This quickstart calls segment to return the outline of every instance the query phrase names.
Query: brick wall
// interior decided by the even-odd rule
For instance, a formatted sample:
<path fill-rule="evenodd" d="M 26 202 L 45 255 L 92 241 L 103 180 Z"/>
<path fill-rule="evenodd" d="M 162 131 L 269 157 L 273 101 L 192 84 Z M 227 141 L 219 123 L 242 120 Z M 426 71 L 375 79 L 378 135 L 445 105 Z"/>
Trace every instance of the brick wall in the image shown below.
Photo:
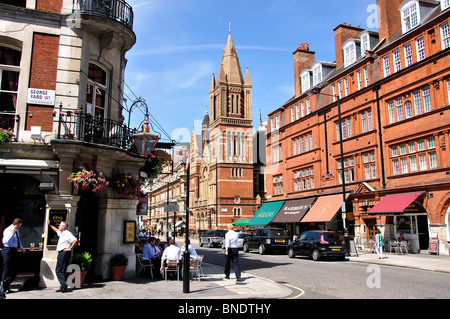
<path fill-rule="evenodd" d="M 29 88 L 56 90 L 56 85 L 57 69 L 59 46 L 59 36 L 35 33 L 33 37 L 33 46 L 30 77 Z M 41 126 L 43 131 L 52 131 L 53 123 L 53 106 L 29 105 L 27 107 L 26 130 L 30 130 L 30 126 Z M 32 112 L 32 118 L 30 116 Z"/>
<path fill-rule="evenodd" d="M 49 12 L 59 13 L 61 12 L 62 4 L 62 0 L 36 0 L 36 10 L 48 11 Z"/>

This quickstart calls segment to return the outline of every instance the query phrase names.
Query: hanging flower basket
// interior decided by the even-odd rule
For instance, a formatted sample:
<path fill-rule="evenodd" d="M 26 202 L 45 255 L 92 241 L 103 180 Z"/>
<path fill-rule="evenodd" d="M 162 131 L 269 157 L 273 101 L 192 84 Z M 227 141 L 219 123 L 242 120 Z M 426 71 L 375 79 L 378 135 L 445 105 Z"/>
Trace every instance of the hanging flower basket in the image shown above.
<path fill-rule="evenodd" d="M 119 194 L 130 196 L 137 196 L 141 193 L 141 189 L 142 183 L 140 179 L 129 173 L 125 174 L 123 171 L 119 170 L 120 171 L 114 171 L 110 179 L 108 179 L 109 187 Z"/>
<path fill-rule="evenodd" d="M 68 178 L 68 181 L 74 185 L 77 190 L 87 191 L 91 191 L 96 193 L 104 187 L 108 185 L 108 181 L 104 178 L 102 172 L 92 168 L 92 166 L 84 165 L 80 166 L 77 166 L 72 173 Z"/>
<path fill-rule="evenodd" d="M 143 168 L 142 169 L 143 172 L 147 173 L 149 179 L 157 176 L 158 175 L 162 172 L 162 166 L 166 163 L 170 162 L 171 160 L 171 155 L 166 152 L 162 150 L 154 150 L 150 155 Z"/>

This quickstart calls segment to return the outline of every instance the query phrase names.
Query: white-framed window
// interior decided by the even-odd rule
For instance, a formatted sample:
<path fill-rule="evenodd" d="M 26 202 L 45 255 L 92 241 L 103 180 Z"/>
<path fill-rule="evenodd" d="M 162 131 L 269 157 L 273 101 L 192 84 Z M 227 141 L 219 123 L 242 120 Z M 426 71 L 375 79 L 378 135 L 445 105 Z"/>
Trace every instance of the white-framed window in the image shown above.
<path fill-rule="evenodd" d="M 400 173 L 399 165 L 399 161 L 400 160 L 396 159 L 392 161 L 393 167 L 393 175 L 399 175 Z"/>
<path fill-rule="evenodd" d="M 295 117 L 294 108 L 293 106 L 290 107 L 291 115 L 291 122 L 294 122 L 295 121 Z"/>
<path fill-rule="evenodd" d="M 414 1 L 409 4 L 407 4 L 401 12 L 402 20 L 402 27 L 403 33 L 405 33 L 413 29 L 419 25 L 420 23 L 419 5 L 418 1 Z"/>
<path fill-rule="evenodd" d="M 344 67 L 346 67 L 356 62 L 356 46 L 354 40 L 352 40 L 345 44 L 343 48 L 344 52 Z"/>
<path fill-rule="evenodd" d="M 370 151 L 363 154 L 364 167 L 365 177 L 366 181 L 367 179 L 376 178 L 376 170 L 375 159 L 375 155 L 374 151 Z"/>
<path fill-rule="evenodd" d="M 308 115 L 312 112 L 311 109 L 310 104 L 310 100 L 308 97 L 306 100 L 306 114 Z"/>
<path fill-rule="evenodd" d="M 363 33 L 361 36 L 361 56 L 365 56 L 367 50 L 370 50 L 369 34 L 367 33 Z"/>
<path fill-rule="evenodd" d="M 398 121 L 402 121 L 404 118 L 403 113 L 403 109 L 402 98 L 400 97 L 401 98 L 397 98 L 396 101 L 397 118 Z"/>
<path fill-rule="evenodd" d="M 310 70 L 306 70 L 302 71 L 302 72 L 300 76 L 301 78 L 302 94 L 311 88 L 311 81 Z"/>
<path fill-rule="evenodd" d="M 449 8 L 450 6 L 450 0 L 441 0 L 441 10 L 443 11 Z"/>
<path fill-rule="evenodd" d="M 365 67 L 363 68 L 364 76 L 364 84 L 366 88 L 369 84 L 370 83 L 368 71 L 367 67 Z"/>
<path fill-rule="evenodd" d="M 437 155 L 435 149 L 435 136 L 428 136 L 430 137 L 422 138 L 397 145 L 391 146 L 392 154 L 393 175 L 401 174 L 405 174 L 409 172 L 423 171 L 437 168 L 438 164 Z"/>
<path fill-rule="evenodd" d="M 414 92 L 413 93 L 414 106 L 415 114 L 416 116 L 422 114 L 422 105 L 421 96 L 421 92 L 422 91 L 418 90 Z"/>
<path fill-rule="evenodd" d="M 305 115 L 305 110 L 304 101 L 302 101 L 300 102 L 301 108 L 301 117 L 304 117 Z"/>
<path fill-rule="evenodd" d="M 296 119 L 299 119 L 299 105 L 297 102 L 295 106 Z"/>
<path fill-rule="evenodd" d="M 18 86 L 21 60 L 21 51 L 5 46 L 0 46 L 0 111 L 5 112 L 10 112 L 15 113 L 17 105 Z M 8 129 L 15 125 L 9 121 L 4 117 L 5 122 L 1 128 Z"/>
<path fill-rule="evenodd" d="M 389 55 L 385 55 L 383 58 L 383 65 L 384 77 L 387 77 L 391 75 L 390 66 Z"/>
<path fill-rule="evenodd" d="M 88 79 L 86 101 L 87 107 L 86 112 L 92 115 L 103 119 L 105 115 L 107 106 L 107 96 L 108 92 L 107 73 L 100 67 L 93 63 L 89 63 Z"/>
<path fill-rule="evenodd" d="M 281 161 L 282 159 L 282 146 L 280 143 L 279 145 L 273 146 L 272 149 L 272 163 L 276 163 Z"/>
<path fill-rule="evenodd" d="M 431 98 L 430 87 L 425 87 L 427 88 L 422 89 L 423 98 L 424 102 L 424 112 L 430 112 L 432 107 Z"/>
<path fill-rule="evenodd" d="M 421 61 L 425 59 L 426 57 L 424 39 L 422 35 L 421 37 L 417 38 L 416 41 L 417 60 L 417 61 Z"/>
<path fill-rule="evenodd" d="M 444 50 L 450 47 L 450 40 L 449 23 L 447 22 L 440 26 L 442 49 L 443 50 Z"/>
<path fill-rule="evenodd" d="M 399 49 L 397 49 L 393 51 L 393 56 L 394 68 L 394 72 L 397 72 L 401 70 L 401 61 Z"/>
<path fill-rule="evenodd" d="M 395 110 L 394 101 L 389 101 L 388 104 L 389 123 L 391 124 L 396 122 L 395 114 Z"/>
<path fill-rule="evenodd" d="M 315 63 L 315 64 L 313 67 L 313 85 L 315 86 L 322 82 L 323 81 L 322 72 L 322 64 L 320 63 Z"/>
<path fill-rule="evenodd" d="M 359 70 L 357 70 L 357 76 L 358 90 L 361 90 L 362 88 L 362 82 L 361 71 Z"/>
<path fill-rule="evenodd" d="M 344 140 L 353 136 L 352 128 L 352 124 L 351 117 L 346 118 L 348 119 L 342 119 L 342 130 L 343 140 Z M 339 122 L 336 123 L 337 141 L 341 140 L 340 139 L 340 133 L 339 126 Z"/>
<path fill-rule="evenodd" d="M 283 175 L 278 175 L 273 177 L 273 181 L 272 181 L 274 189 L 274 195 L 282 195 L 283 193 Z"/>
<path fill-rule="evenodd" d="M 339 97 L 341 100 L 342 96 L 342 84 L 340 80 L 338 83 L 338 91 Z"/>
<path fill-rule="evenodd" d="M 342 169 L 340 158 L 337 162 L 339 180 L 339 184 L 342 184 L 342 170 L 344 175 L 345 181 L 347 183 L 354 182 L 355 180 L 355 166 L 354 168 L 355 163 L 354 158 L 355 157 L 352 156 L 344 158 L 344 168 Z"/>
<path fill-rule="evenodd" d="M 346 76 L 344 79 L 344 92 L 345 96 L 348 96 L 349 94 L 349 88 L 348 79 Z"/>
<path fill-rule="evenodd" d="M 336 86 L 334 83 L 332 86 L 332 94 L 333 96 L 332 97 L 334 103 L 336 100 Z M 450 88 L 449 91 L 450 93 Z"/>
<path fill-rule="evenodd" d="M 412 51 L 411 43 L 408 43 L 404 45 L 405 63 L 405 67 L 408 67 L 412 65 L 413 64 L 413 60 Z"/>
<path fill-rule="evenodd" d="M 406 118 L 410 118 L 413 117 L 413 110 L 411 101 L 407 100 L 405 103 L 405 112 Z"/>
<path fill-rule="evenodd" d="M 314 168 L 315 167 L 312 166 L 297 170 L 293 172 L 294 187 L 294 191 L 299 191 L 311 189 L 315 187 L 314 178 Z"/>
<path fill-rule="evenodd" d="M 450 103 L 450 79 L 449 77 L 446 81 L 447 89 L 447 94 L 448 100 Z"/>

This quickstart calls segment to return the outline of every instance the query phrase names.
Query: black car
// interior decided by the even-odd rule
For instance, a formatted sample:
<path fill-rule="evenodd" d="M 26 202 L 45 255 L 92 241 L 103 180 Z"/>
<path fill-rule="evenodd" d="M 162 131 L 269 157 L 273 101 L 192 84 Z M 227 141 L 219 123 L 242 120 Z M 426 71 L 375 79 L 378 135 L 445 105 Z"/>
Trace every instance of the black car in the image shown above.
<path fill-rule="evenodd" d="M 254 230 L 252 234 L 244 238 L 243 247 L 243 251 L 246 252 L 250 251 L 252 249 L 257 249 L 260 255 L 268 251 L 286 251 L 287 246 L 289 241 L 289 237 L 283 229 L 279 228 L 260 228 Z"/>
<path fill-rule="evenodd" d="M 293 259 L 297 255 L 302 255 L 309 256 L 316 261 L 323 257 L 336 257 L 344 261 L 346 253 L 344 238 L 336 232 L 330 231 L 307 231 L 303 233 L 295 240 L 290 243 L 287 248 L 288 256 Z"/>
<path fill-rule="evenodd" d="M 208 230 L 200 236 L 199 244 L 201 248 L 204 244 L 206 244 L 210 247 L 219 246 L 221 246 L 225 236 L 226 232 L 226 230 Z"/>

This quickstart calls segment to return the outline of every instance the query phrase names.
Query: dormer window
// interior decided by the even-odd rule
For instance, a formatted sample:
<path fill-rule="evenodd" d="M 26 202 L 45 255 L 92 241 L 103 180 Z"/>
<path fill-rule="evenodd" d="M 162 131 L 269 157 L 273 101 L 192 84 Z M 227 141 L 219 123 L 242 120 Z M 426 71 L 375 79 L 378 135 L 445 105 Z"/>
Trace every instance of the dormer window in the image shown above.
<path fill-rule="evenodd" d="M 322 64 L 320 63 L 315 63 L 313 66 L 313 85 L 315 86 L 321 83 L 323 80 Z"/>
<path fill-rule="evenodd" d="M 308 70 L 303 70 L 301 74 L 300 75 L 301 79 L 301 83 L 302 93 L 306 92 L 307 91 L 311 88 L 311 70 L 307 69 Z"/>
<path fill-rule="evenodd" d="M 419 25 L 420 23 L 419 5 L 418 1 L 411 1 L 407 3 L 399 10 L 401 10 L 402 22 L 402 27 L 403 33 L 405 33 L 413 29 Z"/>
<path fill-rule="evenodd" d="M 361 38 L 361 56 L 365 56 L 366 51 L 371 49 L 370 48 L 369 35 L 366 31 L 366 33 L 362 34 L 360 40 Z"/>
<path fill-rule="evenodd" d="M 441 0 L 441 10 L 443 11 L 449 8 L 450 6 L 450 0 Z"/>
<path fill-rule="evenodd" d="M 345 42 L 343 46 L 344 56 L 344 67 L 347 67 L 352 64 L 356 62 L 357 58 L 358 58 L 357 47 L 360 48 L 360 40 L 350 39 Z"/>

